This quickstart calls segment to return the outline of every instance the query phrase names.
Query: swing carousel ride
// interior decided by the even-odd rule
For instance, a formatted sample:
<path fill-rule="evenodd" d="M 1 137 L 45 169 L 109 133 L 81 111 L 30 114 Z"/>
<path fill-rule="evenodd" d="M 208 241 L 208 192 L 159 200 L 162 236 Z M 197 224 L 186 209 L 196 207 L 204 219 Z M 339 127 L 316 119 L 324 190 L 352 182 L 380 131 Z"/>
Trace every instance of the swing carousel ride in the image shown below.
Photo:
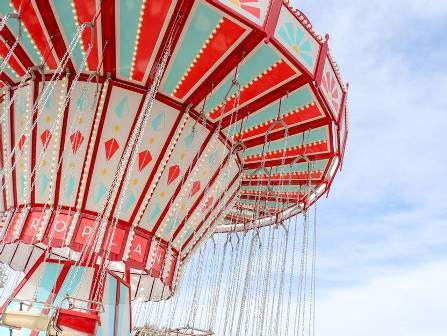
<path fill-rule="evenodd" d="M 150 325 L 135 329 L 144 302 L 159 305 L 174 296 L 190 258 L 214 234 L 240 237 L 274 227 L 285 227 L 298 213 L 305 213 L 323 195 L 328 193 L 335 175 L 342 165 L 347 136 L 347 90 L 327 46 L 329 38 L 318 35 L 304 14 L 283 0 L 4 0 L 0 4 L 0 212 L 0 262 L 4 264 L 3 274 L 8 276 L 14 270 L 25 275 L 22 280 L 4 288 L 0 328 L 16 335 L 210 335 L 211 331 L 191 327 L 158 329 Z"/>

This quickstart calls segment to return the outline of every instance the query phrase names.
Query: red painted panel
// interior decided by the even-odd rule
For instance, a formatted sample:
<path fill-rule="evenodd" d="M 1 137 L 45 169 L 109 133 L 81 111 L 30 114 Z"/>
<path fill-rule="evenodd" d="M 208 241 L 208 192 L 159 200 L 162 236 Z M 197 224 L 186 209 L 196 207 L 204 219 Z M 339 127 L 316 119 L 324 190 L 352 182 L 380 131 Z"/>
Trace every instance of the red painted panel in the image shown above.
<path fill-rule="evenodd" d="M 45 235 L 44 239 L 44 243 L 52 247 L 63 247 L 66 236 L 71 225 L 76 225 L 72 223 L 73 219 L 73 215 L 59 213 L 54 216 L 51 220 L 51 224 Z"/>
<path fill-rule="evenodd" d="M 324 116 L 315 103 L 307 106 L 300 108 L 285 114 L 283 117 L 284 122 L 289 126 L 299 124 L 312 119 Z M 273 119 L 269 121 L 257 126 L 251 128 L 247 130 L 240 134 L 235 135 L 234 138 L 235 141 L 248 139 L 261 136 L 264 141 L 264 135 L 268 130 L 270 126 L 277 119 Z M 271 132 L 275 130 L 283 128 L 281 124 L 277 123 L 272 128 Z"/>
<path fill-rule="evenodd" d="M 172 2 L 172 0 L 165 0 L 163 1 L 146 1 L 144 5 L 144 11 L 142 17 L 141 27 L 138 44 L 132 76 L 132 79 L 139 81 L 143 81 L 148 63 L 152 55 L 167 15 Z"/>
<path fill-rule="evenodd" d="M 246 102 L 258 96 L 262 95 L 267 91 L 281 83 L 297 73 L 284 61 L 280 61 L 268 69 L 267 69 L 249 84 L 241 89 L 239 105 L 242 105 Z M 237 97 L 232 97 L 225 105 L 224 109 L 216 107 L 210 112 L 210 116 L 212 119 L 216 119 L 234 109 Z"/>
<path fill-rule="evenodd" d="M 98 43 L 97 45 L 98 37 L 97 33 L 99 29 L 95 26 L 93 38 L 93 42 L 92 40 L 91 28 L 86 28 L 82 34 L 82 44 L 84 51 L 87 51 L 90 43 L 93 44 L 91 52 L 87 60 L 87 64 L 90 71 L 96 71 L 98 64 Z M 84 23 L 93 21 L 95 18 L 96 4 L 96 0 L 73 0 L 75 10 L 79 25 Z"/>
<path fill-rule="evenodd" d="M 23 6 L 23 0 L 12 0 L 13 5 L 17 11 L 21 8 L 22 12 L 21 19 L 31 37 L 39 50 L 41 55 L 46 59 L 46 63 L 51 70 L 56 69 L 57 63 L 51 51 L 51 48 L 47 40 L 41 24 L 39 20 L 35 10 L 32 3 L 27 4 L 29 5 Z"/>
<path fill-rule="evenodd" d="M 129 253 L 129 257 L 127 261 L 130 267 L 144 267 L 146 259 L 147 251 L 149 246 L 150 240 L 141 236 L 137 235 L 135 235 L 131 244 L 130 250 Z"/>
<path fill-rule="evenodd" d="M 82 218 L 77 229 L 72 242 L 72 248 L 79 252 L 86 246 L 91 247 L 93 243 L 96 243 L 95 238 L 91 235 L 95 235 L 97 230 L 99 226 L 94 219 Z"/>
<path fill-rule="evenodd" d="M 195 61 L 191 66 L 183 81 L 178 86 L 173 95 L 178 98 L 182 99 L 199 80 L 201 80 L 208 70 L 216 64 L 221 58 L 245 32 L 245 29 L 241 27 L 232 21 L 226 18 L 224 18 L 218 25 L 214 34 L 210 37 L 205 46 L 201 51 Z"/>
<path fill-rule="evenodd" d="M 44 223 L 43 221 L 44 217 L 44 212 L 38 211 L 31 211 L 28 216 L 27 220 L 22 231 L 21 237 L 20 240 L 25 243 L 30 244 L 34 244 L 38 242 L 37 237 L 38 232 L 40 231 L 39 228 L 41 228 Z"/>

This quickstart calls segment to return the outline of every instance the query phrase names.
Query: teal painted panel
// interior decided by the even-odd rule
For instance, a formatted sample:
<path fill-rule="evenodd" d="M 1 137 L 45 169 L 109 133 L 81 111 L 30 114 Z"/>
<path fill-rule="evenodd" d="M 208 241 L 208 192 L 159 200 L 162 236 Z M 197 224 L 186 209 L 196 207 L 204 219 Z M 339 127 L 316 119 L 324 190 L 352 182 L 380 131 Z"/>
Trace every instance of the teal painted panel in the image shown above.
<path fill-rule="evenodd" d="M 301 145 L 303 142 L 303 133 L 300 133 L 295 135 L 287 137 L 287 144 L 286 141 L 286 137 L 269 143 L 265 146 L 265 152 L 268 152 Z M 307 144 L 318 141 L 327 140 L 327 135 L 329 131 L 327 125 L 322 127 L 316 128 L 304 133 L 304 144 Z M 261 154 L 263 151 L 263 144 L 258 146 L 253 147 L 246 149 L 243 153 L 244 157 L 251 155 Z"/>
<path fill-rule="evenodd" d="M 272 174 L 276 174 L 294 172 L 302 172 L 307 171 L 308 167 L 307 163 L 303 162 L 304 163 L 298 163 L 291 166 L 292 165 L 283 165 L 274 167 L 271 172 Z M 312 169 L 313 171 L 318 170 L 324 170 L 327 165 L 328 161 L 329 160 L 318 160 L 312 162 Z M 247 170 L 245 175 L 248 176 L 252 174 L 257 170 Z"/>
<path fill-rule="evenodd" d="M 314 102 L 315 98 L 308 86 L 305 86 L 294 92 L 290 94 L 288 98 L 284 98 L 281 104 L 281 108 L 280 115 L 283 115 L 301 107 L 305 106 Z M 252 114 L 244 121 L 242 129 L 244 131 L 250 128 L 268 121 L 274 119 L 278 115 L 279 105 L 279 100 L 261 110 Z M 239 132 L 239 127 L 232 130 L 232 133 Z"/>
<path fill-rule="evenodd" d="M 183 76 L 192 63 L 196 56 L 219 22 L 222 16 L 205 4 L 199 3 L 188 26 L 187 24 L 188 30 L 183 39 L 180 47 L 176 55 L 175 60 L 171 67 L 166 81 L 164 85 L 164 91 L 171 94 Z"/>
<path fill-rule="evenodd" d="M 238 78 L 239 83 L 243 86 L 247 84 L 272 65 L 281 59 L 276 51 L 266 44 L 262 44 L 240 67 Z M 210 110 L 221 103 L 224 99 L 226 94 L 231 86 L 234 73 L 233 71 L 226 80 L 208 100 L 207 105 L 207 110 Z M 231 94 L 235 93 L 237 89 L 233 87 Z"/>
<path fill-rule="evenodd" d="M 55 10 L 59 18 L 59 22 L 63 30 L 63 32 L 66 38 L 67 49 L 74 37 L 78 28 L 78 25 L 74 18 L 73 9 L 71 1 L 54 1 L 53 4 Z M 81 45 L 81 39 L 75 47 L 73 51 L 72 58 L 77 68 L 80 69 L 83 57 L 83 53 Z M 89 29 L 88 27 L 85 29 Z"/>
<path fill-rule="evenodd" d="M 141 0 L 119 0 L 119 35 L 119 46 L 118 51 L 119 55 L 118 62 L 118 72 L 121 77 L 126 78 L 130 78 L 131 69 L 136 40 L 141 10 L 143 1 Z M 144 41 L 140 41 L 140 43 L 144 43 Z"/>

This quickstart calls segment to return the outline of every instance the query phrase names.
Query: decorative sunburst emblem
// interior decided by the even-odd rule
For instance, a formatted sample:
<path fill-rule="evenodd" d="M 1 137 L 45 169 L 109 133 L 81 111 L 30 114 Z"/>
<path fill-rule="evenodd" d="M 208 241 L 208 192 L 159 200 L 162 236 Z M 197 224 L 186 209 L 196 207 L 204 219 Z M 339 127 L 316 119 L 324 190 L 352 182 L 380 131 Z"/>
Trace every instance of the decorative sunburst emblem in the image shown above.
<path fill-rule="evenodd" d="M 291 48 L 296 56 L 301 59 L 309 66 L 313 66 L 315 58 L 315 54 L 310 41 L 305 35 L 304 31 L 292 23 L 288 22 L 282 25 L 278 30 L 278 35 L 284 42 L 287 45 Z"/>
<path fill-rule="evenodd" d="M 322 85 L 325 91 L 326 95 L 329 99 L 332 106 L 333 106 L 334 110 L 338 112 L 339 110 L 339 102 L 340 94 L 336 81 L 333 77 L 329 70 L 323 75 Z"/>

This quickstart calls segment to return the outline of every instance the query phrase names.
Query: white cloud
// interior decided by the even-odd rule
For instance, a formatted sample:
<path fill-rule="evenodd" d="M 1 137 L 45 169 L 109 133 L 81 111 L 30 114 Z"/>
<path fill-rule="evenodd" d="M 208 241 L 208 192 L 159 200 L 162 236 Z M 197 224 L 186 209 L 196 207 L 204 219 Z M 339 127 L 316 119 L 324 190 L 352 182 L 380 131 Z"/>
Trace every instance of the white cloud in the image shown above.
<path fill-rule="evenodd" d="M 332 336 L 336 335 L 351 336 L 389 336 L 393 335 L 418 336 L 422 335 L 439 336 L 445 336 L 447 331 L 445 320 L 445 313 L 447 309 L 447 286 L 447 262 L 435 262 L 409 272 L 404 272 L 397 274 L 392 274 L 386 277 L 374 278 L 364 286 L 337 290 L 333 291 L 326 297 L 319 299 L 317 303 L 317 317 L 318 325 L 317 334 L 321 336 Z"/>

